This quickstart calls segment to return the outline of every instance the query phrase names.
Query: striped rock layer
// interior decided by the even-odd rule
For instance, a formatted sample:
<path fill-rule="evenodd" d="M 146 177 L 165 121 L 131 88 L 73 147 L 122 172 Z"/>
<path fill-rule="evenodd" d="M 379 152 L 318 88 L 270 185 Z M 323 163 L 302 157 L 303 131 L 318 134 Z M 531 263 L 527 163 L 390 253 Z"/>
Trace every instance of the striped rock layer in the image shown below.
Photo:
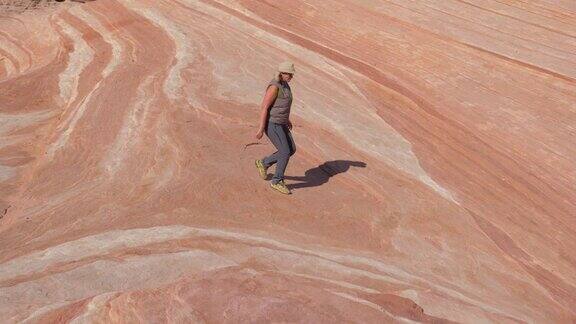
<path fill-rule="evenodd" d="M 425 322 L 566 323 L 576 320 L 576 13 L 575 1 L 415 0 L 322 0 L 315 1 L 199 0 L 99 0 L 83 3 L 76 1 L 1 1 L 0 11 L 0 323 L 271 322 L 344 323 Z M 297 150 L 288 167 L 286 181 L 294 194 L 281 196 L 257 176 L 253 161 L 275 151 L 267 139 L 256 140 L 261 97 L 279 62 L 294 61 L 292 121 Z"/>

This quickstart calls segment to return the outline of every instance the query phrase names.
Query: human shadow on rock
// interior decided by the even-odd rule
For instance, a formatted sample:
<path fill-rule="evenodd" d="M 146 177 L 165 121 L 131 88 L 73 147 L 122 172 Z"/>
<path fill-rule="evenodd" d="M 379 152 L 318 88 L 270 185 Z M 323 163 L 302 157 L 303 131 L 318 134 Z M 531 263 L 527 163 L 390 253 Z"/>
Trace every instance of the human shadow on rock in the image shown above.
<path fill-rule="evenodd" d="M 366 167 L 366 163 L 359 161 L 335 160 L 333 161 L 328 161 L 316 167 L 310 169 L 306 171 L 304 176 L 285 176 L 285 180 L 300 181 L 302 182 L 287 184 L 287 187 L 292 190 L 302 188 L 319 186 L 327 182 L 332 177 L 340 173 L 346 172 L 352 167 Z"/>

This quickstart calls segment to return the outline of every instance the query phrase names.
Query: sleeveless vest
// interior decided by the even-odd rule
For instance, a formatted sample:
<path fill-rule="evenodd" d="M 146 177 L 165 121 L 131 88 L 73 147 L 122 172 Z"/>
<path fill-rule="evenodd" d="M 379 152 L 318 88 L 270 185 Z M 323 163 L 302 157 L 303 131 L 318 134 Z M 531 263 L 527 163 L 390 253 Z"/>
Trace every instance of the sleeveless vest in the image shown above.
<path fill-rule="evenodd" d="M 287 82 L 280 82 L 274 79 L 269 83 L 268 87 L 271 85 L 275 85 L 278 89 L 278 94 L 275 100 L 271 106 L 269 114 L 269 121 L 279 124 L 287 124 L 289 119 L 290 110 L 292 102 L 292 95 L 291 90 Z"/>

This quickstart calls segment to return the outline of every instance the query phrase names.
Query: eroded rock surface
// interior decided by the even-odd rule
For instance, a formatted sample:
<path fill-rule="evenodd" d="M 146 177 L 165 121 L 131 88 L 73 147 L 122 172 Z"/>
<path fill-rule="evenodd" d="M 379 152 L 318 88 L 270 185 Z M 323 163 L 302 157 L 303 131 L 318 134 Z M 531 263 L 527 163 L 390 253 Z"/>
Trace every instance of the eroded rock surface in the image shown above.
<path fill-rule="evenodd" d="M 380 323 L 410 320 L 422 322 L 570 323 L 576 319 L 576 167 L 576 4 L 572 1 L 399 1 L 358 0 L 286 1 L 226 0 L 99 0 L 88 2 L 0 1 L 0 322 L 334 322 Z M 297 152 L 288 166 L 287 181 L 294 194 L 286 197 L 272 191 L 256 172 L 252 161 L 274 150 L 267 140 L 255 141 L 260 99 L 279 61 L 295 62 L 293 121 Z"/>

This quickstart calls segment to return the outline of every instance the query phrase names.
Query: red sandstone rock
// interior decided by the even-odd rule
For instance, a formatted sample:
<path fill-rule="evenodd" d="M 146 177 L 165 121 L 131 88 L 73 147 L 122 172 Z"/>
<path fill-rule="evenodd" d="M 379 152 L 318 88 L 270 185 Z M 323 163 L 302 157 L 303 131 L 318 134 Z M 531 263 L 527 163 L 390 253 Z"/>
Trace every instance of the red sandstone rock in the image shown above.
<path fill-rule="evenodd" d="M 305 1 L 205 0 L 199 1 L 101 0 L 85 3 L 42 1 L 32 8 L 21 1 L 0 3 L 0 322 L 359 322 L 419 321 L 424 322 L 569 322 L 575 320 L 576 288 L 576 144 L 576 7 L 573 1 L 415 1 L 339 0 Z M 266 139 L 253 146 L 260 100 L 278 62 L 292 60 L 298 70 L 291 84 L 295 98 L 292 116 L 298 151 L 289 164 L 287 182 L 295 194 L 288 197 L 275 193 L 258 177 L 252 161 L 274 150 Z"/>

